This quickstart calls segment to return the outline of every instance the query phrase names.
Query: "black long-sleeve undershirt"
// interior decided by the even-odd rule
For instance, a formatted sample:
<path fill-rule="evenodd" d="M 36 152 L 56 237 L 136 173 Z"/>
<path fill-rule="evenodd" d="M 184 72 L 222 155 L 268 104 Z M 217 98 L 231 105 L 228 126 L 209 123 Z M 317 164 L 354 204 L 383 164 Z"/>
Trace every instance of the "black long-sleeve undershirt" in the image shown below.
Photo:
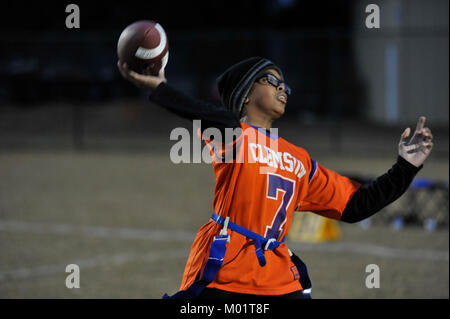
<path fill-rule="evenodd" d="M 197 119 L 201 120 L 202 130 L 212 127 L 219 129 L 224 137 L 225 128 L 236 128 L 240 127 L 240 122 L 236 115 L 221 105 L 216 105 L 191 98 L 174 89 L 165 83 L 163 82 L 153 91 L 149 97 L 150 100 L 157 104 L 182 117 L 191 120 Z"/>
<path fill-rule="evenodd" d="M 422 166 L 416 167 L 398 155 L 397 161 L 388 172 L 380 176 L 371 182 L 363 185 L 358 189 L 347 204 L 340 221 L 351 223 L 360 221 L 371 216 L 400 197 L 408 188 L 413 179 Z M 198 119 L 202 120 L 202 130 L 211 127 L 217 128 L 224 134 L 226 128 L 233 128 L 240 127 L 239 119 L 230 111 L 223 106 L 216 105 L 193 99 L 172 88 L 165 83 L 162 83 L 150 94 L 149 99 L 153 102 L 184 118 L 191 120 Z"/>
<path fill-rule="evenodd" d="M 400 197 L 408 188 L 417 173 L 423 166 L 416 167 L 398 155 L 397 161 L 388 172 L 382 175 L 370 182 L 362 185 L 347 204 L 345 209 L 341 217 L 341 221 L 352 223 L 358 222 L 371 216 Z"/>

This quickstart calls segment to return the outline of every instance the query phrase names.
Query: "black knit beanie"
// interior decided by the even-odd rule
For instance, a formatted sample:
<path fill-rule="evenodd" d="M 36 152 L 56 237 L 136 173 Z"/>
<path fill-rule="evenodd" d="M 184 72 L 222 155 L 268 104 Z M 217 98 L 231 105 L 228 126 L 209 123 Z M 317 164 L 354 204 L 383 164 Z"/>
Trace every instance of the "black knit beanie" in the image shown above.
<path fill-rule="evenodd" d="M 260 57 L 252 57 L 233 65 L 217 78 L 218 89 L 223 103 L 226 107 L 232 111 L 240 118 L 241 113 L 244 101 L 252 86 L 257 77 L 261 75 L 266 70 L 271 68 L 277 70 L 282 77 L 282 71 L 271 61 Z"/>

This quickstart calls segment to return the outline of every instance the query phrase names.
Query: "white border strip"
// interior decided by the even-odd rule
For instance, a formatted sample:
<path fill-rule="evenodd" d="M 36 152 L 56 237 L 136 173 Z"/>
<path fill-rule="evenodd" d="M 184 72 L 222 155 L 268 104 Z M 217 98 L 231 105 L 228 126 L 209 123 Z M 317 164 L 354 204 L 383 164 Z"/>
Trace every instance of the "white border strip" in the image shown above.
<path fill-rule="evenodd" d="M 148 49 L 143 47 L 139 47 L 134 55 L 138 58 L 143 59 L 152 59 L 160 55 L 164 50 L 166 46 L 167 40 L 167 38 L 165 32 L 160 24 L 156 24 L 154 27 L 158 32 L 160 37 L 160 41 L 157 47 L 156 47 L 152 49 Z"/>

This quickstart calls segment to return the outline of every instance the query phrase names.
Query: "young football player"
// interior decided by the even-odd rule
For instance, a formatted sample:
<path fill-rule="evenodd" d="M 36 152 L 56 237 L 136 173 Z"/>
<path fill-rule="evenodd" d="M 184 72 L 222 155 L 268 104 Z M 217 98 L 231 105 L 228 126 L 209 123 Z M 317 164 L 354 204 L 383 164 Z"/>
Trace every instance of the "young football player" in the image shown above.
<path fill-rule="evenodd" d="M 420 117 L 415 131 L 410 139 L 411 131 L 408 127 L 400 137 L 397 161 L 387 172 L 364 186 L 322 166 L 310 157 L 307 151 L 292 144 L 271 132 L 272 122 L 283 115 L 291 90 L 285 82 L 282 72 L 275 64 L 265 58 L 253 57 L 233 65 L 220 76 L 217 82 L 223 105 L 219 106 L 192 99 L 167 84 L 163 69 L 157 77 L 130 71 L 126 64 L 119 61 L 118 67 L 123 77 L 138 86 L 150 90 L 150 100 L 182 117 L 192 120 L 200 118 L 202 127 L 200 134 L 210 148 L 216 182 L 211 219 L 197 232 L 185 269 L 180 289 L 172 298 L 310 298 L 311 284 L 305 264 L 289 250 L 284 240 L 289 231 L 294 211 L 309 211 L 344 222 L 355 223 L 371 216 L 401 196 L 407 189 L 433 147 L 431 130 L 423 126 L 426 118 Z M 226 135 L 228 129 L 234 129 L 237 133 L 231 141 L 225 142 L 219 137 Z M 213 135 L 206 133 L 208 128 L 214 128 L 222 133 Z"/>

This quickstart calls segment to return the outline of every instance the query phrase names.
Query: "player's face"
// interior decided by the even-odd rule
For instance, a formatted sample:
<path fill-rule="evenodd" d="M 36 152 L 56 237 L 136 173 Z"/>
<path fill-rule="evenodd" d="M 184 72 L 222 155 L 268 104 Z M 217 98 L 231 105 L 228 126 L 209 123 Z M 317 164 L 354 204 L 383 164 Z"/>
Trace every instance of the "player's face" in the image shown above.
<path fill-rule="evenodd" d="M 277 79 L 271 79 L 267 77 L 263 77 L 256 81 L 255 82 L 248 96 L 249 107 L 254 107 L 268 116 L 273 119 L 277 119 L 284 114 L 286 104 L 288 97 L 284 83 L 279 83 L 278 87 L 273 83 L 283 81 L 281 75 L 274 69 L 268 69 L 265 73 L 275 77 Z"/>

